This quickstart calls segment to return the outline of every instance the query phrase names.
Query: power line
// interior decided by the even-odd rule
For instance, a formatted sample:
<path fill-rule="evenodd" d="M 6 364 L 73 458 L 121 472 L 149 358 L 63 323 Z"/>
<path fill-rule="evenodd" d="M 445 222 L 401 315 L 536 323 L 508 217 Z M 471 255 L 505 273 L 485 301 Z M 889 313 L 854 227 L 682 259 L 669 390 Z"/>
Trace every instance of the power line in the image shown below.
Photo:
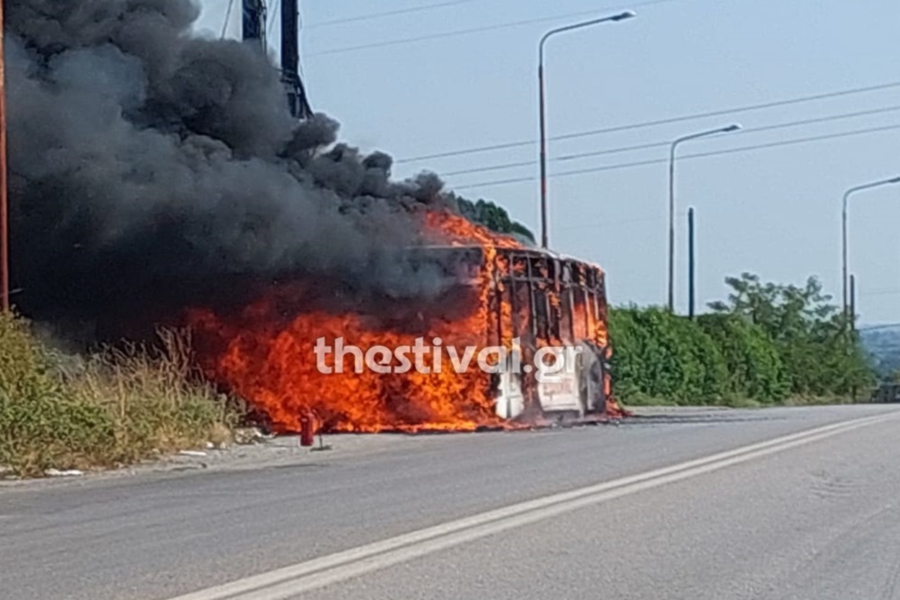
<path fill-rule="evenodd" d="M 570 231 L 590 228 L 591 229 L 602 228 L 640 223 L 659 222 L 664 222 L 666 218 L 663 216 L 657 216 L 655 217 L 649 217 L 628 219 L 619 221 L 605 221 L 598 223 L 585 223 L 573 226 L 558 228 L 558 231 Z M 682 217 L 687 216 L 687 211 L 677 212 L 677 216 Z"/>
<path fill-rule="evenodd" d="M 648 0 L 648 1 L 609 7 L 603 7 L 590 11 L 582 11 L 575 13 L 510 22 L 433 34 L 385 41 L 346 47 L 330 49 L 310 54 L 309 56 L 319 56 L 339 54 L 363 50 L 408 44 L 436 39 L 443 39 L 510 28 L 539 23 L 555 21 L 562 19 L 581 17 L 588 15 L 595 15 L 600 11 L 613 11 L 628 8 L 635 8 L 679 1 L 681 0 Z"/>
<path fill-rule="evenodd" d="M 227 29 L 229 24 L 232 12 L 236 0 L 230 0 L 226 10 L 226 13 L 221 35 L 221 39 L 225 38 L 227 33 Z"/>
<path fill-rule="evenodd" d="M 460 175 L 503 170 L 530 166 L 534 166 L 535 160 L 529 160 L 513 163 L 508 163 L 497 165 L 467 169 L 441 173 L 445 177 L 450 177 Z M 594 156 L 621 153 L 667 146 L 671 143 L 667 141 L 665 142 L 656 142 L 597 151 L 583 154 Z M 563 161 L 563 157 L 551 158 L 549 162 Z M 578 155 L 570 155 L 570 158 L 574 158 Z"/>
<path fill-rule="evenodd" d="M 703 118 L 748 112 L 815 101 L 900 87 L 900 81 L 895 81 L 882 84 L 818 94 L 753 105 L 748 105 L 649 121 L 640 122 L 600 129 L 590 130 L 548 137 L 552 141 L 556 141 L 638 129 L 699 119 Z M 537 140 L 529 140 L 484 146 L 406 158 L 398 159 L 397 164 L 416 162 L 427 160 L 534 145 Z"/>
<path fill-rule="evenodd" d="M 732 135 L 743 135 L 783 129 L 847 119 L 886 113 L 900 110 L 900 105 L 894 106 L 803 120 L 745 129 Z M 585 152 L 565 155 L 551 159 L 551 162 L 563 161 L 635 151 L 670 146 L 671 140 L 649 143 L 602 150 Z M 526 161 L 481 167 L 443 173 L 445 177 L 484 172 L 503 170 L 534 165 L 535 161 Z"/>
<path fill-rule="evenodd" d="M 854 136 L 890 130 L 900 129 L 900 124 L 817 136 L 722 150 L 698 153 L 681 156 L 678 160 L 685 160 L 730 154 L 769 148 L 800 144 Z M 590 168 L 566 171 L 550 175 L 549 178 L 558 178 L 582 174 L 630 168 L 634 167 L 667 163 L 668 159 L 655 159 Z M 460 190 L 535 181 L 537 179 L 532 176 L 501 180 L 490 181 L 460 186 L 449 186 L 456 190 Z"/>
<path fill-rule="evenodd" d="M 268 26 L 268 35 L 271 36 L 273 32 L 275 24 L 278 20 L 279 13 L 281 0 L 276 0 L 272 10 L 269 12 L 269 16 L 270 20 Z"/>
<path fill-rule="evenodd" d="M 887 296 L 893 296 L 900 295 L 900 290 L 878 290 L 880 291 L 875 291 L 861 294 L 857 295 L 860 297 Z"/>
<path fill-rule="evenodd" d="M 363 15 L 352 17 L 323 21 L 311 24 L 306 27 L 309 29 L 318 28 L 360 22 L 413 13 L 429 11 L 437 9 L 484 1 L 485 0 L 453 0 L 420 6 Z"/>

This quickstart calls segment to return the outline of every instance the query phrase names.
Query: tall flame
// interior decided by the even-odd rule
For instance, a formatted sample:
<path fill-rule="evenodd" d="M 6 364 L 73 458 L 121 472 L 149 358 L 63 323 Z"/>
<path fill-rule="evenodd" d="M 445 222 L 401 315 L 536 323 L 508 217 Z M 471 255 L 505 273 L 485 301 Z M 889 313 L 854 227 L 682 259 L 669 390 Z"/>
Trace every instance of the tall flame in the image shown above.
<path fill-rule="evenodd" d="M 475 280 L 460 283 L 440 307 L 401 307 L 401 317 L 390 320 L 357 306 L 343 312 L 323 309 L 320 302 L 308 303 L 311 281 L 299 281 L 269 288 L 262 297 L 236 315 L 222 315 L 208 309 L 189 310 L 188 321 L 195 331 L 201 362 L 213 379 L 245 398 L 267 415 L 276 430 L 286 432 L 299 431 L 303 416 L 313 417 L 319 429 L 336 432 L 425 431 L 470 431 L 485 427 L 512 427 L 495 412 L 496 381 L 472 359 L 467 369 L 457 370 L 450 357 L 450 345 L 460 356 L 468 347 L 477 352 L 498 342 L 508 350 L 513 349 L 513 331 L 530 325 L 538 318 L 528 312 L 537 297 L 543 298 L 538 309 L 545 314 L 540 331 L 530 341 L 538 347 L 588 339 L 601 348 L 607 348 L 605 301 L 601 306 L 585 292 L 586 280 L 577 281 L 566 302 L 562 302 L 559 276 L 551 277 L 546 263 L 539 263 L 534 293 L 516 281 L 528 275 L 521 259 L 511 260 L 504 250 L 526 250 L 518 241 L 489 231 L 452 212 L 422 212 L 422 230 L 435 245 L 475 249 L 480 259 Z M 377 362 L 394 367 L 402 365 L 395 351 L 403 352 L 411 362 L 415 345 L 432 346 L 421 362 L 428 369 L 408 368 L 403 372 L 378 372 L 351 351 L 336 357 L 339 340 L 344 348 L 355 347 L 363 354 L 378 346 L 393 354 L 377 357 Z M 612 398 L 605 407 L 610 415 L 622 414 Z M 316 352 L 317 345 L 331 350 L 323 363 Z M 580 279 L 587 277 L 584 266 L 574 269 Z M 604 382 L 608 398 L 611 393 L 608 376 Z"/>
<path fill-rule="evenodd" d="M 474 294 L 459 294 L 460 300 L 466 303 L 460 315 L 424 319 L 397 330 L 359 313 L 333 314 L 320 310 L 299 313 L 286 322 L 279 315 L 282 304 L 295 305 L 305 295 L 304 283 L 273 289 L 235 317 L 225 317 L 207 309 L 190 310 L 187 317 L 200 342 L 200 358 L 210 375 L 266 413 L 277 431 L 298 431 L 302 415 L 312 413 L 321 428 L 338 432 L 474 430 L 478 428 L 504 426 L 494 412 L 491 375 L 477 368 L 474 359 L 467 370 L 457 373 L 446 350 L 436 360 L 432 351 L 427 357 L 428 374 L 413 368 L 404 373 L 378 373 L 367 368 L 357 369 L 356 357 L 347 353 L 342 361 L 331 360 L 323 371 L 314 351 L 318 340 L 334 350 L 340 337 L 344 347 L 355 346 L 364 352 L 378 345 L 389 349 L 410 348 L 421 338 L 430 347 L 436 339 L 444 346 L 451 345 L 461 354 L 469 345 L 479 350 L 487 345 L 488 303 L 497 248 L 521 248 L 517 241 L 493 233 L 455 214 L 429 211 L 423 215 L 423 227 L 435 241 L 452 246 L 479 246 L 483 257 L 480 279 Z"/>

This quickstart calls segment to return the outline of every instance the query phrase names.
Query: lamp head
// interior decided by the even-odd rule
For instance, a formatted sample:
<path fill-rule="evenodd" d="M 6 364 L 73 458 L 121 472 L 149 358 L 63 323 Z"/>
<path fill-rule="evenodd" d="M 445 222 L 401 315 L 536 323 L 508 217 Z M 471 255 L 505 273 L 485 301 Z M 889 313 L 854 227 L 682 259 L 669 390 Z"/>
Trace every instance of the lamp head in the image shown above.
<path fill-rule="evenodd" d="M 609 20 L 614 21 L 620 21 L 629 19 L 637 16 L 634 11 L 628 10 L 616 15 L 610 17 Z"/>

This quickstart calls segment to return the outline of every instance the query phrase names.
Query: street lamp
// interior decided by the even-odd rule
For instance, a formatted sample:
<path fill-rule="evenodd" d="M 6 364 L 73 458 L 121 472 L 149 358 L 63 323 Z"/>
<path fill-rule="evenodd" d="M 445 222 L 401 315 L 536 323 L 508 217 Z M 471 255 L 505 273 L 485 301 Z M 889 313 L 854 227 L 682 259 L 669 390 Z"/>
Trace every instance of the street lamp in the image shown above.
<path fill-rule="evenodd" d="M 546 163 L 547 151 L 545 101 L 544 56 L 544 49 L 546 41 L 553 35 L 573 30 L 608 22 L 617 22 L 635 17 L 636 13 L 632 11 L 626 11 L 618 14 L 561 27 L 551 30 L 544 34 L 539 43 L 539 105 L 540 127 L 540 178 L 542 245 L 543 249 L 548 249 L 547 204 L 547 170 Z"/>
<path fill-rule="evenodd" d="M 3 54 L 4 37 L 3 32 L 3 1 L 0 0 L 0 311 L 7 314 L 10 310 L 9 267 L 9 218 L 7 182 L 6 148 L 7 142 L 5 93 L 5 58 Z"/>
<path fill-rule="evenodd" d="M 670 312 L 674 312 L 674 281 L 675 259 L 675 161 L 677 147 L 683 142 L 714 135 L 742 130 L 741 124 L 733 124 L 725 127 L 684 136 L 673 141 L 670 148 L 669 173 L 669 228 L 668 251 L 668 308 Z"/>
<path fill-rule="evenodd" d="M 843 312 L 845 319 L 845 327 L 851 317 L 849 316 L 848 291 L 848 201 L 851 195 L 858 192 L 878 187 L 895 184 L 900 184 L 900 177 L 896 177 L 887 179 L 861 185 L 848 189 L 843 196 L 842 211 L 842 281 L 843 303 Z"/>

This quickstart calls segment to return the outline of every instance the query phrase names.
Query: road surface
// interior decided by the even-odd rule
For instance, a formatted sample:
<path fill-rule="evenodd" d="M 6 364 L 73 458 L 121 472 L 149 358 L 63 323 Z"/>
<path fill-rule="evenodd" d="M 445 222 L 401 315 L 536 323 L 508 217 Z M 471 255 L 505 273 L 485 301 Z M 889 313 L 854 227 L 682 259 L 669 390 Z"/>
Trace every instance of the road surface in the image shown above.
<path fill-rule="evenodd" d="M 553 431 L 402 438 L 372 444 L 373 452 L 318 454 L 286 463 L 202 472 L 172 473 L 54 485 L 0 486 L 0 597 L 12 600 L 188 600 L 306 598 L 318 600 L 429 599 L 711 599 L 900 600 L 900 410 L 889 405 L 741 411 L 679 411 L 622 425 Z"/>

